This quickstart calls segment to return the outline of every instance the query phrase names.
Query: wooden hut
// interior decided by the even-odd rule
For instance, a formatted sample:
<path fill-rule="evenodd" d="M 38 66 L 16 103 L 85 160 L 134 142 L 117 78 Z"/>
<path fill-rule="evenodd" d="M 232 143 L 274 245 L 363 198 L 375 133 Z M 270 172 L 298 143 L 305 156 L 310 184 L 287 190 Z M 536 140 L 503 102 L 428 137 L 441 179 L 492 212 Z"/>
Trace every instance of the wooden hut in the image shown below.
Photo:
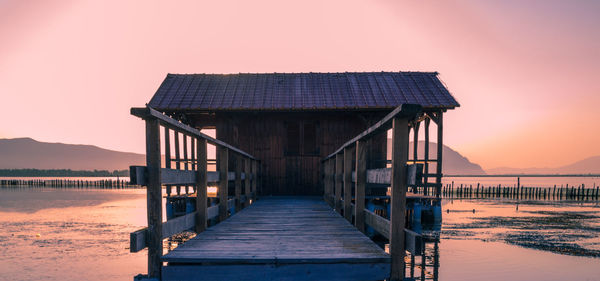
<path fill-rule="evenodd" d="M 153 108 L 199 129 L 211 128 L 216 129 L 216 137 L 253 155 L 261 161 L 262 180 L 259 195 L 321 195 L 324 187 L 320 183 L 322 170 L 321 160 L 346 142 L 372 125 L 401 104 L 420 104 L 423 108 L 423 115 L 411 125 L 413 131 L 418 131 L 420 122 L 425 122 L 425 142 L 429 143 L 428 131 L 431 120 L 438 126 L 438 153 L 436 159 L 429 159 L 428 152 L 419 159 L 416 155 L 412 161 L 425 164 L 424 181 L 427 187 L 429 177 L 437 178 L 434 186 L 441 186 L 441 166 L 431 162 L 442 162 L 441 147 L 443 143 L 443 113 L 459 105 L 440 80 L 437 72 L 367 72 L 347 73 L 279 73 L 257 74 L 168 74 L 148 105 Z M 378 148 L 369 152 L 372 164 L 384 166 L 386 162 L 386 134 L 372 140 L 381 144 L 372 146 Z M 435 173 L 428 170 L 435 166 Z"/>

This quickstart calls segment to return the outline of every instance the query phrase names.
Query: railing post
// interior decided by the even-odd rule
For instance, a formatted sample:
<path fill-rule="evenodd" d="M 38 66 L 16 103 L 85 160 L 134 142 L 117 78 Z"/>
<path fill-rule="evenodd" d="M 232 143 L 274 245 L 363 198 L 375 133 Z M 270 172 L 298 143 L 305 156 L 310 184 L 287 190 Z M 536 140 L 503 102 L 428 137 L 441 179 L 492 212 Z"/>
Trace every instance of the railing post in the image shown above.
<path fill-rule="evenodd" d="M 165 164 L 165 168 L 169 169 L 173 168 L 171 166 L 171 157 L 170 136 L 170 130 L 166 127 L 164 127 L 164 136 L 165 144 L 164 142 Z M 171 185 L 167 185 L 166 188 L 167 197 L 171 195 L 171 189 L 172 189 Z"/>
<path fill-rule="evenodd" d="M 219 185 L 218 189 L 219 207 L 219 221 L 223 221 L 227 218 L 228 204 L 228 147 L 218 146 L 218 155 L 219 177 Z"/>
<path fill-rule="evenodd" d="M 418 160 L 418 142 L 420 122 L 419 123 L 416 119 L 412 124 L 413 130 L 413 163 L 416 164 Z M 423 186 L 423 193 L 424 195 L 428 195 L 428 193 L 427 186 Z M 418 188 L 416 184 L 413 188 L 413 193 L 419 193 Z"/>
<path fill-rule="evenodd" d="M 252 160 L 252 173 L 253 177 L 252 182 L 252 197 L 253 203 L 255 202 L 257 194 L 258 175 L 258 164 L 257 160 Z"/>
<path fill-rule="evenodd" d="M 191 149 L 191 153 L 190 170 L 192 170 L 196 171 L 197 169 L 197 159 L 196 161 L 197 155 L 197 142 L 195 137 L 191 135 L 190 136 L 190 140 L 191 144 L 190 145 Z M 195 192 L 197 192 L 197 186 L 192 186 L 192 193 Z"/>
<path fill-rule="evenodd" d="M 406 183 L 406 165 L 408 158 L 408 122 L 406 118 L 402 118 L 394 117 L 392 125 L 392 156 L 391 197 L 390 232 L 390 254 L 392 259 L 391 266 L 391 280 L 400 280 L 404 279 L 405 267 L 404 261 L 405 251 L 404 245 L 405 235 L 404 231 L 405 227 Z"/>
<path fill-rule="evenodd" d="M 335 207 L 335 202 L 331 199 L 334 195 L 333 188 L 334 190 L 334 160 L 330 158 L 330 159 L 326 160 L 325 163 L 325 173 L 324 182 L 325 188 L 324 186 L 325 199 L 331 207 Z"/>
<path fill-rule="evenodd" d="M 424 163 L 423 180 L 423 184 L 426 188 L 428 186 L 429 165 L 429 131 L 430 121 L 431 121 L 429 117 L 426 117 L 424 121 L 424 136 L 425 140 L 424 149 Z M 439 194 L 436 194 L 437 197 L 439 197 Z"/>
<path fill-rule="evenodd" d="M 174 130 L 174 138 L 175 158 L 175 167 L 178 171 L 181 167 L 180 146 L 179 143 L 179 132 L 176 130 Z M 181 190 L 181 186 L 175 186 L 177 195 L 180 195 Z"/>
<path fill-rule="evenodd" d="M 440 197 L 439 189 L 441 188 L 442 171 L 443 155 L 443 114 L 441 110 L 437 115 L 437 151 L 436 178 L 436 197 Z"/>
<path fill-rule="evenodd" d="M 161 166 L 160 137 L 160 128 L 158 120 L 154 118 L 146 119 L 146 164 L 148 171 L 147 196 L 147 210 L 148 232 L 147 242 L 148 248 L 148 274 L 150 278 L 160 278 L 162 263 L 160 259 L 162 255 L 162 197 L 161 174 L 160 170 Z"/>
<path fill-rule="evenodd" d="M 196 156 L 197 160 L 196 171 L 197 175 L 196 182 L 196 209 L 197 213 L 196 218 L 196 224 L 195 229 L 197 234 L 205 230 L 207 225 L 207 143 L 206 139 L 202 139 L 198 138 L 196 142 L 197 149 L 196 150 L 197 154 Z"/>
<path fill-rule="evenodd" d="M 352 198 L 352 147 L 346 147 L 343 151 L 343 158 L 344 162 L 343 169 L 344 170 L 343 175 L 343 194 L 344 202 L 343 206 L 344 212 L 344 217 L 352 224 L 352 212 L 351 210 Z"/>
<path fill-rule="evenodd" d="M 241 209 L 241 183 L 242 183 L 241 179 L 242 163 L 242 159 L 241 155 L 237 154 L 235 154 L 236 163 L 235 168 L 235 208 L 236 212 L 240 211 Z"/>
<path fill-rule="evenodd" d="M 184 170 L 189 170 L 189 166 L 188 163 L 190 158 L 188 154 L 188 144 L 187 140 L 188 138 L 187 134 L 183 133 L 182 132 L 183 142 L 183 150 Z M 189 194 L 189 185 L 185 185 L 185 193 L 186 195 Z"/>
<path fill-rule="evenodd" d="M 358 230 L 364 233 L 365 229 L 364 225 L 365 221 L 364 216 L 365 199 L 366 179 L 366 140 L 358 140 L 356 143 L 356 159 L 355 168 L 356 172 L 355 193 L 355 225 Z"/>
<path fill-rule="evenodd" d="M 342 154 L 336 154 L 335 159 L 335 175 L 334 173 L 335 189 L 334 202 L 335 210 L 339 213 L 341 213 L 341 200 L 342 184 L 343 162 L 343 158 Z"/>
<path fill-rule="evenodd" d="M 246 199 L 244 203 L 244 207 L 245 207 L 249 206 L 251 197 L 250 175 L 251 174 L 250 163 L 251 160 L 245 157 L 244 162 L 244 172 L 245 176 L 244 185 L 244 191 L 246 198 Z"/>
<path fill-rule="evenodd" d="M 329 204 L 328 195 L 328 177 L 329 171 L 328 169 L 329 161 L 328 159 L 323 161 L 323 198 L 325 202 Z"/>

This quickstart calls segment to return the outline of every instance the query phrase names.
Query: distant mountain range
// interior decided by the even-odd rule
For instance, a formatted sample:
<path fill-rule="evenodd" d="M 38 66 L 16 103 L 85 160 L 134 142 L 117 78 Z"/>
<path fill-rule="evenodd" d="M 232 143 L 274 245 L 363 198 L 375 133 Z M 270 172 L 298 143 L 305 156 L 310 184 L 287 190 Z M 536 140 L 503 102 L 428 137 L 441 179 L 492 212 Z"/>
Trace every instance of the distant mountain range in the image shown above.
<path fill-rule="evenodd" d="M 459 153 L 448 146 L 444 145 L 443 148 L 443 153 L 442 174 L 458 174 L 481 175 L 485 175 L 486 173 L 481 167 L 480 165 L 473 163 Z M 437 159 L 437 143 L 430 142 L 429 147 L 429 159 Z M 419 141 L 418 146 L 418 151 L 419 159 L 423 159 L 424 155 L 425 141 Z M 410 142 L 409 159 L 413 157 L 413 142 Z M 388 139 L 388 157 L 391 157 L 391 139 Z M 435 163 L 430 168 L 430 172 L 435 172 Z"/>
<path fill-rule="evenodd" d="M 57 143 L 40 142 L 30 138 L 16 138 L 12 139 L 0 139 L 0 169 L 61 169 L 84 170 L 107 170 L 111 171 L 128 169 L 129 165 L 145 165 L 145 155 L 141 154 L 132 153 L 109 150 L 90 145 L 80 145 Z"/>
<path fill-rule="evenodd" d="M 0 169 L 61 169 L 84 170 L 125 170 L 131 165 L 145 165 L 145 155 L 141 154 L 109 150 L 91 145 L 81 145 L 41 142 L 28 138 L 17 138 L 13 139 L 0 139 Z M 469 174 L 476 175 L 491 174 L 521 174 L 525 173 L 534 174 L 575 174 L 600 173 L 600 156 L 591 157 L 565 166 L 553 168 L 539 168 L 521 169 L 504 167 L 492 169 L 485 171 L 477 164 L 470 161 L 459 153 L 448 146 L 444 146 L 443 169 L 443 174 Z M 437 143 L 430 143 L 430 159 L 436 159 Z M 422 140 L 419 144 L 419 159 L 424 156 L 424 144 Z M 409 154 L 412 158 L 412 142 Z M 390 142 L 388 142 L 388 151 L 391 151 Z M 435 168 L 435 163 L 431 167 L 432 172 Z"/>
<path fill-rule="evenodd" d="M 594 156 L 576 162 L 568 165 L 558 167 L 550 168 L 522 168 L 524 169 L 506 167 L 502 167 L 490 169 L 487 170 L 488 174 L 591 174 L 600 174 L 600 156 Z"/>

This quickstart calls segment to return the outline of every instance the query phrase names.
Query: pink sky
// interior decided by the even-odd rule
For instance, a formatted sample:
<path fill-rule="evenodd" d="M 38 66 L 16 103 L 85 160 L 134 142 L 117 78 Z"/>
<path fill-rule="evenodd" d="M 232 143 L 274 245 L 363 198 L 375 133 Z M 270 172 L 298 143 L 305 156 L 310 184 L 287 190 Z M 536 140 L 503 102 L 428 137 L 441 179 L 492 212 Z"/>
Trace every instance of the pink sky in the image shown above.
<path fill-rule="evenodd" d="M 316 1 L 85 1 L 1 0 L 0 5 L 0 80 L 1 109 L 0 138 L 31 137 L 43 141 L 90 144 L 116 150 L 144 152 L 143 122 L 129 114 L 129 107 L 145 105 L 167 73 L 311 72 L 378 71 L 436 71 L 462 106 L 445 115 L 445 143 L 485 168 L 502 167 L 560 166 L 600 153 L 600 84 L 598 80 L 600 71 L 600 1 L 369 1 L 348 0 Z"/>

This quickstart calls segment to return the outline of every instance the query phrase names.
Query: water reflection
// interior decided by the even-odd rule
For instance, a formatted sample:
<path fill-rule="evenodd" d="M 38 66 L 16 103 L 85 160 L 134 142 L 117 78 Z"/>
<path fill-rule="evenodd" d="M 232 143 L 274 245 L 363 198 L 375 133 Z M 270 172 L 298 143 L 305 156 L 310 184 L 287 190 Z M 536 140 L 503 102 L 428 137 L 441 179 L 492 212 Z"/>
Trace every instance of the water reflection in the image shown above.
<path fill-rule="evenodd" d="M 146 257 L 144 253 L 134 254 L 129 253 L 129 233 L 143 227 L 146 223 L 145 190 L 84 190 L 36 188 L 0 188 L 0 280 L 131 280 L 132 272 L 144 272 L 146 267 Z"/>
<path fill-rule="evenodd" d="M 430 280 L 439 281 L 439 271 L 440 265 L 439 256 L 439 236 L 435 237 L 428 237 L 425 241 L 423 250 L 420 254 L 410 255 L 410 254 L 405 257 L 406 269 L 406 275 L 414 280 Z"/>

